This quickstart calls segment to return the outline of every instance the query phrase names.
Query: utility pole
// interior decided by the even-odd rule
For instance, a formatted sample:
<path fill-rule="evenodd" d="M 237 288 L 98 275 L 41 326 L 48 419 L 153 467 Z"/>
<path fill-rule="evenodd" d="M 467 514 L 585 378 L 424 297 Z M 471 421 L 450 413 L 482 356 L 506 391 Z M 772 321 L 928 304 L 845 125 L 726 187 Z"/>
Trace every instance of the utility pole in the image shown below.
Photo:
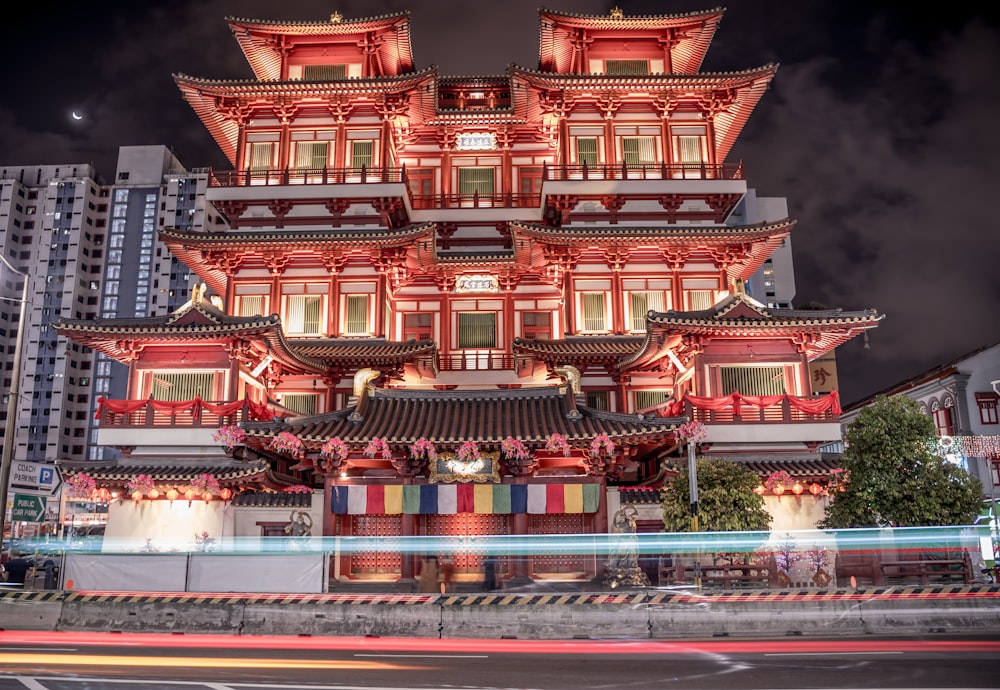
<path fill-rule="evenodd" d="M 11 385 L 8 392 L 7 413 L 0 465 L 0 542 L 4 533 L 7 510 L 8 491 L 14 447 L 21 372 L 21 359 L 28 306 L 28 274 L 20 272 L 10 265 L 4 257 L 0 255 L 1 269 L 5 268 L 11 271 L 14 275 L 23 279 L 22 295 L 20 300 L 14 298 L 0 297 L 2 301 L 19 302 L 20 306 L 15 348 L 12 367 Z"/>

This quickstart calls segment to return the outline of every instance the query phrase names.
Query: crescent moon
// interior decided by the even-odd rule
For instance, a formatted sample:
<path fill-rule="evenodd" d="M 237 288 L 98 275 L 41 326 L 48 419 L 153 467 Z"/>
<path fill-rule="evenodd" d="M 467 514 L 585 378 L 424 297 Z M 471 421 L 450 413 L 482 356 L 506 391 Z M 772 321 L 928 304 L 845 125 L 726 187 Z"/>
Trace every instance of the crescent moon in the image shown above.
<path fill-rule="evenodd" d="M 77 121 L 82 120 L 84 116 L 75 111 L 74 110 L 71 114 L 72 118 Z"/>

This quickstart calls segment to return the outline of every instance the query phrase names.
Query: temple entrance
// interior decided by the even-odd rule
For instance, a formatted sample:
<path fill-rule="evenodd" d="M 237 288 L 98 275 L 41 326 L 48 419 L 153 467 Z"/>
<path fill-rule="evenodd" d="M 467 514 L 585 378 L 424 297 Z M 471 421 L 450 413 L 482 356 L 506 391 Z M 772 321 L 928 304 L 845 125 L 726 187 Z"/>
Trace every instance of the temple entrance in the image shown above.
<path fill-rule="evenodd" d="M 482 563 L 483 557 L 482 548 L 477 542 L 477 537 L 484 535 L 505 535 L 510 533 L 509 515 L 499 514 L 457 513 L 459 514 L 435 514 L 426 516 L 426 535 L 450 535 L 456 538 L 455 550 L 450 554 L 440 554 L 452 556 L 455 568 L 456 575 L 480 576 L 483 568 Z M 506 571 L 506 558 L 500 555 L 500 571 Z"/>
<path fill-rule="evenodd" d="M 401 554 L 396 551 L 390 551 L 379 548 L 379 539 L 387 537 L 397 537 L 402 535 L 402 520 L 400 515 L 358 515 L 350 517 L 350 535 L 358 537 L 369 537 L 372 544 L 372 549 L 351 553 L 349 557 L 348 575 L 353 578 L 387 579 L 398 577 L 401 569 Z"/>
<path fill-rule="evenodd" d="M 553 555 L 534 555 L 530 560 L 530 576 L 535 579 L 580 579 L 594 575 L 593 556 L 586 554 L 555 554 Z M 590 531 L 591 516 L 580 513 L 567 513 L 563 514 L 539 514 L 531 515 L 530 531 L 532 535 L 545 534 L 583 534 Z"/>

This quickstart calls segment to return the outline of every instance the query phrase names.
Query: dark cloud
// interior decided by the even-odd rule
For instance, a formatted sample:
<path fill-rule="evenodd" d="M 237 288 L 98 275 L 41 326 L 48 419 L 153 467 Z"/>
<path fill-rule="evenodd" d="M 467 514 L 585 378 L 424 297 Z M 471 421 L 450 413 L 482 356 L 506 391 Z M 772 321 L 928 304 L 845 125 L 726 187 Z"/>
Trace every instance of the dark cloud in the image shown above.
<path fill-rule="evenodd" d="M 727 72 L 780 61 L 776 79 L 731 155 L 744 160 L 750 182 L 762 196 L 788 196 L 790 214 L 799 220 L 794 239 L 799 304 L 812 300 L 847 309 L 874 307 L 888 315 L 865 349 L 860 338 L 839 350 L 843 399 L 851 401 L 1000 338 L 1000 237 L 993 207 L 1000 164 L 1000 91 L 995 87 L 1000 60 L 998 9 L 972 6 L 922 12 L 912 6 L 877 0 L 818 0 L 790 3 L 779 0 L 742 0 L 729 6 L 703 68 Z M 93 162 L 107 178 L 113 175 L 119 145 L 169 144 L 188 167 L 228 165 L 176 88 L 170 74 L 178 72 L 209 78 L 247 78 L 251 73 L 224 20 L 226 16 L 303 20 L 323 19 L 336 9 L 352 19 L 407 10 L 411 13 L 414 58 L 419 68 L 436 64 L 444 75 L 500 74 L 509 63 L 537 66 L 537 0 L 479 3 L 438 0 L 354 0 L 333 5 L 303 0 L 285 2 L 202 0 L 111 2 L 96 7 L 58 1 L 20 11 L 0 29 L 0 58 L 17 69 L 7 73 L 0 108 L 0 164 Z M 622 0 L 618 3 L 628 15 L 704 10 L 718 3 Z M 604 15 L 615 2 L 543 3 L 558 11 Z M 68 115 L 76 108 L 87 117 L 77 124 Z"/>

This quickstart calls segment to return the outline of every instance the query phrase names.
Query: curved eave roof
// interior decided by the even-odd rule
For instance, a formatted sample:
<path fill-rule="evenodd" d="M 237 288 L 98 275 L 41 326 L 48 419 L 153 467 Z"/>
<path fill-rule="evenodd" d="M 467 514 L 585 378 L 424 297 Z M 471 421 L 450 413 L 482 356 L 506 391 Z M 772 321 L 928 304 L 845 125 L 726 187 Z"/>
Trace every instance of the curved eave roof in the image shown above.
<path fill-rule="evenodd" d="M 279 81 L 237 80 L 209 80 L 182 74 L 173 75 L 177 86 L 229 160 L 234 166 L 239 130 L 237 122 L 225 115 L 225 105 L 231 101 L 249 105 L 258 104 L 263 108 L 268 108 L 271 101 L 277 97 L 321 100 L 339 96 L 349 98 L 363 94 L 370 95 L 391 94 L 412 91 L 436 75 L 436 67 L 421 71 L 395 76 L 334 81 L 311 81 L 293 80 Z"/>
<path fill-rule="evenodd" d="M 600 74 L 571 74 L 561 75 L 526 69 L 511 64 L 510 69 L 512 75 L 529 83 L 538 88 L 565 92 L 570 95 L 575 91 L 594 93 L 606 91 L 624 94 L 631 92 L 656 95 L 655 93 L 712 96 L 714 92 L 733 91 L 735 101 L 714 116 L 715 145 L 718 160 L 725 159 L 763 94 L 770 84 L 778 68 L 778 64 L 769 64 L 760 67 L 737 72 L 707 72 L 690 75 L 672 74 L 630 76 L 612 76 Z M 527 117 L 541 117 L 540 110 L 536 104 Z"/>
<path fill-rule="evenodd" d="M 516 390 L 436 391 L 396 389 L 376 389 L 367 393 L 358 407 L 326 415 L 296 418 L 289 423 L 256 423 L 245 425 L 249 438 L 267 439 L 282 431 L 291 431 L 308 445 L 317 447 L 330 437 L 338 437 L 352 445 L 365 444 L 373 438 L 379 437 L 394 445 L 410 444 L 420 438 L 426 438 L 435 444 L 454 445 L 469 440 L 482 444 L 499 444 L 505 437 L 512 436 L 532 447 L 541 447 L 554 432 L 565 435 L 571 443 L 583 444 L 602 432 L 620 444 L 639 444 L 664 440 L 683 419 L 649 417 L 601 412 L 584 407 L 576 407 L 570 396 L 554 386 Z"/>
<path fill-rule="evenodd" d="M 539 241 L 570 245 L 591 245 L 596 238 L 611 244 L 623 242 L 633 245 L 647 241 L 658 245 L 669 244 L 691 246 L 693 242 L 706 245 L 724 245 L 736 242 L 766 241 L 777 238 L 779 242 L 789 234 L 796 221 L 787 219 L 776 222 L 737 226 L 711 226 L 701 225 L 679 226 L 620 226 L 616 225 L 568 226 L 553 227 L 520 221 L 512 221 L 509 225 L 519 233 Z"/>
<path fill-rule="evenodd" d="M 682 38 L 672 51 L 675 72 L 695 72 L 699 69 L 724 13 L 724 8 L 718 7 L 710 10 L 664 15 L 648 15 L 626 16 L 620 19 L 613 18 L 609 15 L 594 16 L 556 12 L 543 8 L 539 9 L 540 29 L 539 65 L 552 65 L 555 71 L 567 70 L 571 57 L 571 46 L 567 40 L 557 36 L 557 31 L 581 29 L 597 32 L 622 32 L 635 31 L 680 34 Z"/>
<path fill-rule="evenodd" d="M 429 340 L 388 341 L 383 339 L 296 339 L 291 347 L 301 355 L 311 359 L 320 360 L 328 365 L 343 364 L 360 364 L 366 366 L 383 366 L 407 362 L 423 356 L 433 355 L 438 350 L 435 341 Z"/>
<path fill-rule="evenodd" d="M 157 484 L 188 485 L 205 472 L 215 476 L 221 486 L 237 487 L 255 484 L 272 488 L 278 488 L 289 485 L 274 476 L 266 460 L 248 461 L 225 458 L 202 458 L 185 461 L 174 458 L 152 458 L 148 459 L 122 459 L 105 462 L 95 462 L 91 461 L 77 462 L 60 461 L 59 466 L 65 474 L 71 476 L 84 471 L 99 485 L 123 485 L 140 474 L 149 475 Z"/>
<path fill-rule="evenodd" d="M 278 46 L 283 36 L 299 39 L 317 39 L 309 42 L 321 43 L 324 39 L 333 40 L 349 38 L 369 33 L 376 33 L 384 40 L 379 50 L 380 62 L 395 72 L 408 72 L 413 70 L 413 62 L 410 32 L 409 11 L 338 22 L 296 22 L 227 17 L 227 22 L 256 76 L 261 79 L 274 80 L 281 77 L 281 54 Z"/>
<path fill-rule="evenodd" d="M 540 360 L 553 363 L 574 361 L 581 362 L 603 362 L 616 363 L 619 359 L 637 353 L 644 341 L 646 336 L 593 336 L 571 337 L 563 339 L 542 340 L 515 338 L 512 344 L 513 352 L 518 355 L 528 355 Z"/>
<path fill-rule="evenodd" d="M 265 342 L 274 357 L 293 372 L 323 373 L 326 368 L 323 362 L 295 351 L 284 336 L 279 316 L 236 317 L 225 315 L 211 307 L 205 307 L 200 304 L 186 307 L 166 316 L 116 319 L 60 320 L 54 327 L 57 333 L 101 352 L 118 361 L 128 357 L 134 344 L 165 345 L 178 342 L 227 343 L 237 339 Z M 207 318 L 190 323 L 178 323 L 179 317 L 195 310 Z"/>
<path fill-rule="evenodd" d="M 353 228 L 326 230 L 304 230 L 290 229 L 259 231 L 231 230 L 211 233 L 164 228 L 159 230 L 159 237 L 176 257 L 194 270 L 219 294 L 226 294 L 228 279 L 224 270 L 211 259 L 213 255 L 230 256 L 279 251 L 286 252 L 336 250 L 345 251 L 379 249 L 416 246 L 420 239 L 433 236 L 436 229 L 433 222 L 394 228 Z"/>

